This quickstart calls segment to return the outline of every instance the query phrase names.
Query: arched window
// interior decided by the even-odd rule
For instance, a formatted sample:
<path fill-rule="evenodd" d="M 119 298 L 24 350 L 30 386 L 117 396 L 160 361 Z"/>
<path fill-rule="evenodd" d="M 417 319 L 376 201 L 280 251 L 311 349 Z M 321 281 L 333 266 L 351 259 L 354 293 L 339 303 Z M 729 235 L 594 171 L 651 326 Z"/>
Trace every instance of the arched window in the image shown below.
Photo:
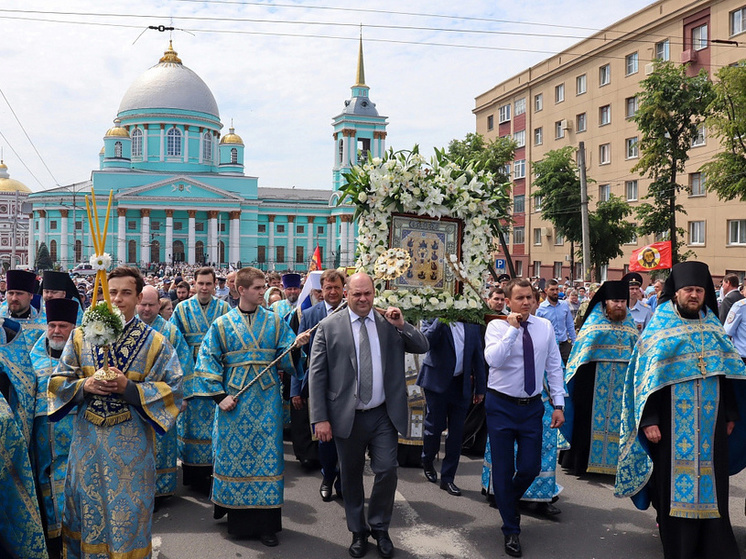
<path fill-rule="evenodd" d="M 213 148 L 212 136 L 209 132 L 205 132 L 203 136 L 202 147 L 202 157 L 203 161 L 208 162 L 212 162 L 212 146 Z"/>
<path fill-rule="evenodd" d="M 128 254 L 127 261 L 130 263 L 137 263 L 137 244 L 135 240 L 130 240 L 128 243 Z"/>
<path fill-rule="evenodd" d="M 79 239 L 75 241 L 74 251 L 75 253 L 75 262 L 79 264 L 82 260 L 82 241 Z"/>
<path fill-rule="evenodd" d="M 57 242 L 56 240 L 52 240 L 51 239 L 49 248 L 50 250 L 50 257 L 52 261 L 56 263 L 57 261 Z"/>
<path fill-rule="evenodd" d="M 232 148 L 231 151 L 231 164 L 237 164 L 238 162 L 238 153 L 237 148 Z"/>
<path fill-rule="evenodd" d="M 132 141 L 132 157 L 142 157 L 143 137 L 142 129 L 136 128 L 132 133 L 131 137 Z"/>
<path fill-rule="evenodd" d="M 150 261 L 154 263 L 160 263 L 160 243 L 158 240 L 154 240 L 151 242 L 150 253 Z"/>
<path fill-rule="evenodd" d="M 167 133 L 167 156 L 181 156 L 182 152 L 181 139 L 182 136 L 180 130 L 176 128 L 170 128 Z"/>
<path fill-rule="evenodd" d="M 203 263 L 205 258 L 204 251 L 204 243 L 201 241 L 197 241 L 195 245 L 195 263 Z"/>
<path fill-rule="evenodd" d="M 172 256 L 173 262 L 185 262 L 185 253 L 184 246 L 183 242 L 179 240 L 175 240 L 173 243 L 173 247 Z"/>
<path fill-rule="evenodd" d="M 118 141 L 116 142 L 115 143 L 115 157 L 118 158 L 122 158 L 122 143 Z"/>

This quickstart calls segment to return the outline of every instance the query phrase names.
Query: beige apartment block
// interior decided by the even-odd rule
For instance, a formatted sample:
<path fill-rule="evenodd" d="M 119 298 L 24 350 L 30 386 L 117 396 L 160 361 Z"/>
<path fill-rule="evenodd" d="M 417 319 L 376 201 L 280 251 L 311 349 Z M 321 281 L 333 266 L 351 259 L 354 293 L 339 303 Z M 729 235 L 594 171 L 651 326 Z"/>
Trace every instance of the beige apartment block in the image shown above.
<path fill-rule="evenodd" d="M 640 82 L 651 72 L 655 58 L 690 63 L 689 71 L 695 73 L 703 68 L 712 76 L 722 67 L 746 58 L 746 0 L 703 1 L 661 0 L 499 84 L 475 99 L 476 131 L 489 139 L 512 134 L 519 146 L 510 172 L 513 179 L 514 223 L 508 244 L 519 276 L 564 277 L 571 275 L 571 245 L 555 234 L 551 223 L 540 218 L 540 201 L 533 194 L 532 162 L 541 160 L 548 151 L 584 142 L 589 189 L 591 212 L 598 201 L 612 193 L 629 201 L 634 210 L 642 201 L 650 180 L 630 171 L 638 160 L 637 139 L 642 137 L 631 117 L 635 113 Z M 708 265 L 715 277 L 732 271 L 743 277 L 746 266 L 746 204 L 738 201 L 724 202 L 706 188 L 706 179 L 698 170 L 720 150 L 720 142 L 704 129 L 691 150 L 685 173 L 678 182 L 690 185 L 692 193 L 681 192 L 679 199 L 688 214 L 678 214 L 677 224 L 686 230 L 686 246 Z M 617 279 L 627 271 L 631 251 L 659 239 L 648 236 L 624 247 L 625 256 L 612 261 L 604 272 L 607 279 Z M 578 263 L 573 277 L 581 277 Z M 721 41 L 737 41 L 739 46 Z"/>

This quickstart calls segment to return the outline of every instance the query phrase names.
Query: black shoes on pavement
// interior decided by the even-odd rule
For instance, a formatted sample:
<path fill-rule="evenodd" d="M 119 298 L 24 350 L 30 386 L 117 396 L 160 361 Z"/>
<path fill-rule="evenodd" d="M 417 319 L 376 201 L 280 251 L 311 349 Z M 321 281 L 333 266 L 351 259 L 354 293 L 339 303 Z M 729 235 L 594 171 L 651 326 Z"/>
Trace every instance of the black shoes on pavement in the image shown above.
<path fill-rule="evenodd" d="M 461 490 L 451 481 L 447 481 L 441 480 L 440 488 L 444 490 L 449 494 L 453 496 L 461 496 L 462 494 Z"/>
<path fill-rule="evenodd" d="M 377 543 L 377 550 L 380 557 L 386 559 L 393 557 L 394 553 L 394 547 L 387 531 L 383 530 L 371 530 L 371 534 Z"/>
<path fill-rule="evenodd" d="M 369 534 L 367 530 L 362 532 L 353 532 L 353 537 L 352 542 L 348 550 L 351 557 L 356 558 L 360 558 L 366 555 L 368 548 L 368 538 Z"/>
<path fill-rule="evenodd" d="M 267 533 L 260 535 L 260 539 L 261 543 L 268 547 L 274 547 L 279 545 L 279 540 L 275 532 L 268 532 Z"/>
<path fill-rule="evenodd" d="M 505 544 L 504 548 L 506 553 L 507 554 L 512 557 L 522 557 L 522 551 L 520 542 L 518 534 L 510 534 L 505 536 Z"/>
<path fill-rule="evenodd" d="M 437 473 L 432 463 L 422 463 L 424 474 L 427 480 L 432 483 L 436 483 L 438 479 Z"/>

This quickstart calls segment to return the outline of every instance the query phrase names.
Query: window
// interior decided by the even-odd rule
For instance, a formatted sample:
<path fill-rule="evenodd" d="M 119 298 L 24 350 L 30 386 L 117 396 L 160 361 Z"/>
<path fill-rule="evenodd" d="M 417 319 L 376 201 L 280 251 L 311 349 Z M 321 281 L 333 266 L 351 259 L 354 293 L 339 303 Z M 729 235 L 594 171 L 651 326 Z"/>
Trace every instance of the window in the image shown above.
<path fill-rule="evenodd" d="M 317 234 L 319 235 L 323 235 L 324 233 L 324 226 L 318 226 L 317 229 Z"/>
<path fill-rule="evenodd" d="M 279 235 L 281 233 L 285 233 L 285 225 L 283 224 L 278 224 L 276 227 L 276 231 Z"/>
<path fill-rule="evenodd" d="M 664 40 L 655 44 L 655 58 L 659 60 L 666 61 L 670 59 L 670 44 L 668 39 Z"/>
<path fill-rule="evenodd" d="M 543 110 L 543 94 L 538 94 L 534 96 L 534 108 L 535 112 L 539 112 Z"/>
<path fill-rule="evenodd" d="M 599 202 L 604 202 L 609 201 L 610 197 L 610 184 L 601 184 L 603 185 L 599 185 Z"/>
<path fill-rule="evenodd" d="M 513 175 L 514 179 L 520 179 L 525 178 L 526 172 L 526 163 L 524 159 L 514 161 L 514 171 Z"/>
<path fill-rule="evenodd" d="M 523 275 L 523 261 L 519 260 L 518 260 L 514 262 L 516 274 L 516 277 L 522 277 Z"/>
<path fill-rule="evenodd" d="M 584 74 L 576 77 L 576 95 L 581 95 L 587 92 L 587 78 L 586 74 Z"/>
<path fill-rule="evenodd" d="M 626 74 L 627 76 L 638 73 L 638 53 L 636 52 L 631 54 L 630 54 L 625 57 L 625 62 Z"/>
<path fill-rule="evenodd" d="M 669 231 L 665 231 L 663 232 L 659 232 L 654 234 L 654 238 L 655 242 L 663 242 L 668 240 L 669 238 Z"/>
<path fill-rule="evenodd" d="M 542 232 L 541 228 L 534 228 L 533 231 L 533 244 L 536 246 L 540 246 L 542 243 Z"/>
<path fill-rule="evenodd" d="M 702 25 L 692 29 L 692 48 L 698 51 L 707 48 L 708 44 L 708 31 L 707 24 Z"/>
<path fill-rule="evenodd" d="M 692 143 L 692 147 L 698 147 L 706 145 L 706 134 L 705 125 L 703 124 L 698 127 L 697 131 L 697 135 L 693 138 Z"/>
<path fill-rule="evenodd" d="M 742 8 L 730 13 L 730 35 L 735 35 L 746 31 L 746 8 Z"/>
<path fill-rule="evenodd" d="M 534 145 L 541 145 L 543 142 L 543 129 L 544 128 L 541 127 L 534 129 Z"/>
<path fill-rule="evenodd" d="M 518 131 L 514 133 L 514 140 L 516 143 L 516 147 L 519 148 L 524 147 L 526 142 L 525 141 L 525 130 L 521 130 L 523 131 Z"/>
<path fill-rule="evenodd" d="M 609 143 L 599 145 L 599 164 L 602 165 L 609 164 L 611 161 L 611 148 Z"/>
<path fill-rule="evenodd" d="M 487 118 L 487 127 L 488 131 L 492 131 L 494 128 L 494 115 L 489 115 Z"/>
<path fill-rule="evenodd" d="M 83 230 L 83 226 L 82 221 L 76 221 L 75 223 L 75 227 L 76 231 L 81 231 Z"/>
<path fill-rule="evenodd" d="M 564 245 L 564 236 L 558 233 L 555 236 L 555 246 L 560 246 Z"/>
<path fill-rule="evenodd" d="M 179 129 L 175 128 L 170 128 L 167 133 L 167 156 L 181 156 L 182 151 L 181 144 L 181 133 Z"/>
<path fill-rule="evenodd" d="M 183 223 L 181 222 L 174 222 L 173 225 L 173 229 L 176 231 L 181 231 L 183 228 Z"/>
<path fill-rule="evenodd" d="M 564 121 L 556 121 L 555 124 L 555 139 L 559 139 L 564 138 L 564 129 L 563 125 Z"/>
<path fill-rule="evenodd" d="M 599 68 L 599 85 L 602 86 L 608 85 L 610 82 L 610 64 L 606 64 Z"/>
<path fill-rule="evenodd" d="M 706 195 L 705 178 L 703 174 L 699 172 L 695 173 L 689 173 L 689 182 L 690 196 L 694 197 Z"/>
<path fill-rule="evenodd" d="M 628 119 L 634 117 L 638 109 L 638 100 L 636 96 L 625 99 L 625 117 Z"/>
<path fill-rule="evenodd" d="M 525 98 L 521 98 L 517 100 L 516 100 L 514 104 L 514 115 L 517 116 L 525 113 L 526 111 L 526 100 Z"/>
<path fill-rule="evenodd" d="M 305 226 L 303 225 L 298 225 L 296 229 L 296 233 L 299 234 L 305 234 Z"/>
<path fill-rule="evenodd" d="M 728 240 L 728 244 L 733 245 L 746 245 L 746 220 L 728 220 L 728 229 L 729 235 Z"/>
<path fill-rule="evenodd" d="M 204 222 L 195 222 L 195 231 L 198 232 L 204 232 Z"/>
<path fill-rule="evenodd" d="M 159 221 L 151 221 L 151 227 L 150 227 L 152 231 L 160 231 L 161 227 L 161 222 Z"/>
<path fill-rule="evenodd" d="M 638 184 L 637 180 L 631 180 L 625 182 L 625 186 L 626 200 L 629 201 L 634 201 L 638 200 Z"/>
<path fill-rule="evenodd" d="M 232 148 L 230 154 L 231 152 L 231 164 L 237 164 L 238 162 L 238 152 L 237 148 Z"/>
<path fill-rule="evenodd" d="M 513 244 L 525 244 L 525 227 L 515 227 L 513 231 Z"/>
<path fill-rule="evenodd" d="M 553 274 L 555 278 L 561 278 L 562 276 L 562 268 L 563 264 L 560 260 L 559 262 L 554 262 L 553 267 Z"/>
<path fill-rule="evenodd" d="M 212 146 L 213 148 L 212 136 L 209 132 L 205 132 L 203 136 L 202 145 L 202 160 L 208 162 L 212 161 Z"/>
<path fill-rule="evenodd" d="M 135 128 L 132 133 L 131 137 L 132 141 L 131 145 L 132 147 L 132 157 L 142 157 L 143 137 L 143 133 L 139 128 Z"/>
<path fill-rule="evenodd" d="M 506 104 L 508 105 L 504 105 L 499 108 L 499 122 L 501 123 L 505 122 L 510 121 L 510 114 L 511 108 L 510 104 Z"/>
<path fill-rule="evenodd" d="M 266 233 L 267 229 L 266 224 L 258 224 L 258 233 Z"/>
<path fill-rule="evenodd" d="M 266 246 L 259 245 L 258 247 L 257 245 L 257 261 L 260 263 L 265 263 L 266 261 Z"/>
<path fill-rule="evenodd" d="M 535 195 L 534 198 L 534 211 L 536 212 L 540 211 L 542 206 L 543 198 L 541 195 Z"/>
<path fill-rule="evenodd" d="M 555 103 L 559 103 L 564 101 L 565 97 L 565 88 L 564 83 L 556 86 L 555 87 Z"/>
<path fill-rule="evenodd" d="M 296 263 L 301 263 L 301 265 L 304 261 L 304 247 L 302 246 L 296 246 L 296 257 L 295 259 Z"/>
<path fill-rule="evenodd" d="M 227 225 L 225 221 L 223 221 L 219 223 L 218 230 L 221 232 L 226 232 L 226 225 Z"/>
<path fill-rule="evenodd" d="M 581 113 L 576 116 L 576 130 L 578 133 L 583 132 L 587 130 L 587 120 L 586 113 Z"/>
<path fill-rule="evenodd" d="M 118 141 L 116 142 L 115 143 L 115 154 L 114 154 L 116 158 L 121 158 L 123 157 L 123 153 L 122 142 Z"/>
<path fill-rule="evenodd" d="M 599 108 L 599 126 L 609 125 L 611 120 L 610 109 L 610 105 L 604 105 Z"/>
<path fill-rule="evenodd" d="M 688 229 L 689 238 L 688 243 L 690 245 L 705 245 L 705 221 L 690 221 Z"/>
<path fill-rule="evenodd" d="M 629 159 L 638 158 L 638 137 L 634 137 L 625 139 L 625 150 L 626 158 Z"/>
<path fill-rule="evenodd" d="M 135 221 L 128 221 L 127 224 L 127 229 L 131 231 L 135 231 L 137 228 L 137 222 Z"/>
<path fill-rule="evenodd" d="M 281 245 L 276 247 L 276 261 L 279 263 L 284 263 L 285 261 L 285 247 Z"/>
<path fill-rule="evenodd" d="M 534 261 L 533 264 L 533 272 L 534 276 L 539 277 L 541 276 L 541 261 Z"/>
<path fill-rule="evenodd" d="M 55 220 L 51 220 L 49 223 L 49 229 L 52 230 L 57 230 L 57 221 Z"/>
<path fill-rule="evenodd" d="M 513 201 L 513 209 L 514 213 L 525 213 L 525 195 L 515 195 Z"/>

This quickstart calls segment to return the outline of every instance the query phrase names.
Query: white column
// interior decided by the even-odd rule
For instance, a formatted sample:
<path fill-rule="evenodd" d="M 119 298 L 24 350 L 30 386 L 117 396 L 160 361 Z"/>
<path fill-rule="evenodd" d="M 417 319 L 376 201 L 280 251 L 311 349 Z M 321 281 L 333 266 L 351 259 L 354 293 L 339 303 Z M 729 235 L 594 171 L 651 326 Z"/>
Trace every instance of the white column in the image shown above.
<path fill-rule="evenodd" d="M 308 217 L 308 221 L 307 242 L 307 260 L 311 258 L 315 249 L 314 242 L 313 244 L 314 236 L 314 226 L 315 228 L 314 220 L 314 216 Z"/>
<path fill-rule="evenodd" d="M 203 151 L 202 146 L 204 131 L 200 130 L 198 134 L 199 138 L 198 145 L 198 163 L 202 164 L 203 162 Z"/>
<path fill-rule="evenodd" d="M 33 267 L 35 260 L 35 239 L 34 222 L 33 218 L 29 220 L 28 245 L 28 262 L 29 266 Z"/>
<path fill-rule="evenodd" d="M 325 257 L 327 258 L 331 258 L 332 253 L 335 249 L 335 218 L 330 216 L 327 220 L 327 247 Z M 331 264 L 333 266 L 333 260 L 330 260 Z"/>
<path fill-rule="evenodd" d="M 149 216 L 150 212 L 149 208 L 140 210 L 141 216 L 141 236 L 140 259 L 142 263 L 146 265 L 150 263 L 150 218 Z"/>
<path fill-rule="evenodd" d="M 340 266 L 346 266 L 348 256 L 347 247 L 348 225 L 346 221 L 343 218 L 341 222 L 340 239 Z"/>
<path fill-rule="evenodd" d="M 160 161 L 164 161 L 165 159 L 165 131 L 163 125 L 162 125 L 160 129 Z"/>
<path fill-rule="evenodd" d="M 269 220 L 268 229 L 269 227 L 269 235 L 267 253 L 267 260 L 271 261 L 275 260 L 276 253 L 274 245 L 275 243 L 275 232 L 274 215 L 268 216 Z"/>
<path fill-rule="evenodd" d="M 196 210 L 188 210 L 188 246 L 187 263 L 191 265 L 195 264 L 196 255 L 195 254 L 195 220 Z"/>
<path fill-rule="evenodd" d="M 188 128 L 189 127 L 185 126 L 184 133 L 184 148 L 183 159 L 184 163 L 188 163 L 189 151 L 189 133 Z"/>
<path fill-rule="evenodd" d="M 218 262 L 217 237 L 218 237 L 217 220 L 218 211 L 211 211 L 207 213 L 209 217 L 208 236 L 208 257 L 209 262 Z"/>
<path fill-rule="evenodd" d="M 118 216 L 117 233 L 118 245 L 116 258 L 119 262 L 119 264 L 123 264 L 127 262 L 126 232 L 126 209 L 122 208 L 118 208 Z"/>
<path fill-rule="evenodd" d="M 149 139 L 150 131 L 150 127 L 146 124 L 144 126 L 143 135 L 142 158 L 143 162 L 148 162 Z M 123 262 L 126 260 L 122 260 Z"/>
<path fill-rule="evenodd" d="M 341 166 L 345 167 L 349 165 L 349 140 L 350 140 L 348 136 L 344 135 L 343 131 L 343 150 Z"/>
<path fill-rule="evenodd" d="M 171 263 L 173 259 L 173 210 L 166 209 L 166 237 L 165 256 L 167 264 Z"/>
<path fill-rule="evenodd" d="M 295 262 L 295 221 L 294 223 L 295 216 L 288 216 L 287 250 L 286 257 L 286 261 L 293 263 Z"/>
<path fill-rule="evenodd" d="M 356 245 L 355 226 L 354 222 L 352 222 L 350 217 L 348 225 L 348 246 L 349 264 L 354 266 L 355 260 L 355 249 Z"/>
<path fill-rule="evenodd" d="M 230 213 L 230 222 L 229 259 L 230 264 L 234 265 L 241 259 L 240 254 L 240 211 L 234 211 Z"/>
<path fill-rule="evenodd" d="M 68 252 L 70 236 L 68 232 L 68 210 L 62 210 L 61 213 L 60 225 L 61 237 L 60 235 L 59 252 L 58 257 L 63 267 L 67 269 L 71 267 L 68 261 Z"/>

